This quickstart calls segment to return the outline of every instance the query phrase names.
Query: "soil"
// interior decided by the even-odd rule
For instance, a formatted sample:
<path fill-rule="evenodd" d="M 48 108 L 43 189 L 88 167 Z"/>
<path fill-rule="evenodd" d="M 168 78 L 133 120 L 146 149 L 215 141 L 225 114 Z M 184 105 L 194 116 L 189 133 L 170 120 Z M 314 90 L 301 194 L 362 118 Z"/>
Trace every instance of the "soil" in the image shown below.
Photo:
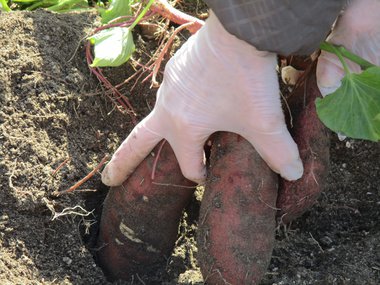
<path fill-rule="evenodd" d="M 92 13 L 55 14 L 39 10 L 34 12 L 0 13 L 0 193 L 0 284 L 109 284 L 93 257 L 99 212 L 107 189 L 100 181 L 100 175 L 96 174 L 76 192 L 55 197 L 52 193 L 67 189 L 89 173 L 99 163 L 106 153 L 112 153 L 133 127 L 129 114 L 120 112 L 108 98 L 96 79 L 89 71 L 84 55 L 84 38 L 98 23 L 99 19 Z M 332 134 L 331 157 L 331 168 L 326 190 L 312 209 L 290 225 L 278 227 L 276 244 L 270 266 L 262 284 L 380 284 L 380 144 L 353 140 L 340 141 Z M 200 200 L 197 195 L 184 214 L 179 230 L 179 238 L 165 272 L 139 280 L 135 280 L 135 284 L 204 284 L 197 263 L 195 237 Z M 154 103 L 155 90 L 150 89 L 149 84 L 139 84 L 133 92 L 126 88 L 122 90 L 135 108 L 138 120 L 144 117 Z M 105 71 L 111 81 L 119 83 L 132 73 L 130 66 Z M 137 35 L 136 40 L 141 54 L 152 49 L 150 41 Z M 119 280 L 116 284 L 129 284 Z"/>

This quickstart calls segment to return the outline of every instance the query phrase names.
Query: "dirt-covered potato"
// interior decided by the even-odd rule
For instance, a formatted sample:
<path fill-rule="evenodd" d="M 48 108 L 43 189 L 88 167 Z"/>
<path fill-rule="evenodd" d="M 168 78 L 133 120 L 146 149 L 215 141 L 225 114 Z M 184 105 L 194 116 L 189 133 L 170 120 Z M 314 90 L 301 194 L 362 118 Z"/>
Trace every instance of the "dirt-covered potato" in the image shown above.
<path fill-rule="evenodd" d="M 179 223 L 183 209 L 189 202 L 195 189 L 194 184 L 183 177 L 175 156 L 169 144 L 165 143 L 159 154 L 157 146 L 153 151 L 154 156 L 150 155 L 140 164 L 132 175 L 120 186 L 111 188 L 105 200 L 101 219 L 98 243 L 99 248 L 98 257 L 102 268 L 111 279 L 131 280 L 134 274 L 146 275 L 153 274 L 161 266 L 166 264 L 165 258 L 169 257 L 174 247 L 177 236 Z M 156 155 L 160 155 L 154 170 Z M 153 170 L 155 178 L 151 178 Z"/>
<path fill-rule="evenodd" d="M 201 206 L 197 241 L 198 245 L 198 259 L 203 276 L 207 284 L 257 284 L 266 272 L 271 257 L 275 235 L 276 197 L 277 199 L 278 178 L 276 174 L 272 172 L 248 141 L 235 134 L 223 132 L 215 136 L 211 151 L 209 171 Z"/>
<path fill-rule="evenodd" d="M 301 215 L 313 205 L 323 190 L 329 170 L 330 149 L 330 139 L 328 130 L 319 119 L 316 112 L 315 103 L 315 99 L 321 96 L 316 83 L 315 68 L 313 67 L 305 74 L 301 84 L 295 89 L 287 100 L 291 111 L 292 119 L 292 124 L 288 126 L 291 133 L 298 146 L 304 167 L 304 173 L 301 179 L 291 182 L 281 179 L 280 184 L 277 205 L 280 210 L 278 213 L 284 223 L 290 222 Z"/>

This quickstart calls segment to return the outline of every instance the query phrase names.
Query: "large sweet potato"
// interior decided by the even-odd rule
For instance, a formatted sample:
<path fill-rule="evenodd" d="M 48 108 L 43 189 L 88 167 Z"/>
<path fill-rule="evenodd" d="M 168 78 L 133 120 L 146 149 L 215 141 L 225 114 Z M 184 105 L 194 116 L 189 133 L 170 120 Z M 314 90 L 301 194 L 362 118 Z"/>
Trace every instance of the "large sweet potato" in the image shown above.
<path fill-rule="evenodd" d="M 287 100 L 291 110 L 293 126 L 289 126 L 289 130 L 298 146 L 304 166 L 304 174 L 302 178 L 296 181 L 291 182 L 281 179 L 280 183 L 277 203 L 277 207 L 281 209 L 278 214 L 281 218 L 282 222 L 287 223 L 300 216 L 314 204 L 322 191 L 324 187 L 329 168 L 329 152 L 330 140 L 328 131 L 318 118 L 315 107 L 315 98 L 322 97 L 316 84 L 315 65 L 307 71 L 301 83 L 294 91 Z"/>
<path fill-rule="evenodd" d="M 198 246 L 198 258 L 201 270 L 207 284 L 257 284 L 265 273 L 271 257 L 275 234 L 275 220 L 276 212 L 275 205 L 277 196 L 278 178 L 260 157 L 248 141 L 235 134 L 223 132 L 216 134 L 211 151 L 209 171 L 204 194 L 201 205 L 197 240 Z"/>
<path fill-rule="evenodd" d="M 105 200 L 101 219 L 98 243 L 99 250 L 98 259 L 101 266 L 110 279 L 117 279 L 130 280 L 134 274 L 144 275 L 157 270 L 161 265 L 166 263 L 165 257 L 169 256 L 174 246 L 177 236 L 179 223 L 183 209 L 189 202 L 195 189 L 194 184 L 183 177 L 175 156 L 169 144 L 165 143 L 161 151 L 157 166 L 155 170 L 155 178 L 153 182 L 151 176 L 155 157 L 151 155 L 146 158 L 129 178 L 120 186 L 111 188 Z M 157 146 L 152 153 L 157 154 Z"/>

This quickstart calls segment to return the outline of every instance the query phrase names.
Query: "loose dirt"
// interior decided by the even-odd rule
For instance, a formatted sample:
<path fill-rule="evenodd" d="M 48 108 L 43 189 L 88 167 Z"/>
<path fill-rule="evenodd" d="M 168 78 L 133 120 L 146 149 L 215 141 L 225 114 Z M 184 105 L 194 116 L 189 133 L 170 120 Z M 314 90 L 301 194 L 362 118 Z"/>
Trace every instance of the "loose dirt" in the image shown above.
<path fill-rule="evenodd" d="M 79 188 L 83 191 L 55 198 L 51 193 L 67 189 L 91 171 L 107 153 L 112 153 L 133 127 L 129 116 L 118 111 L 88 69 L 84 55 L 84 38 L 98 23 L 97 15 L 89 13 L 56 14 L 40 11 L 0 13 L 0 242 L 0 284 L 109 284 L 93 258 L 99 211 L 107 189 L 101 184 L 99 173 Z M 332 135 L 331 166 L 327 189 L 313 208 L 290 226 L 278 228 L 276 245 L 270 267 L 262 284 L 380 284 L 380 144 L 349 140 L 340 142 Z M 144 284 L 204 284 L 197 265 L 195 237 L 200 200 L 194 197 L 181 222 L 177 245 L 165 272 L 143 279 Z M 155 90 L 151 90 L 148 84 L 141 84 L 132 93 L 127 87 L 122 91 L 131 100 L 139 119 L 146 115 L 154 103 Z M 132 68 L 125 66 L 105 72 L 111 81 L 119 83 L 131 74 Z M 143 37 L 135 35 L 142 55 L 145 47 L 149 53 L 151 43 Z M 67 160 L 61 169 L 57 167 Z M 143 284 L 139 279 L 134 284 Z M 128 284 L 121 281 L 116 284 Z"/>

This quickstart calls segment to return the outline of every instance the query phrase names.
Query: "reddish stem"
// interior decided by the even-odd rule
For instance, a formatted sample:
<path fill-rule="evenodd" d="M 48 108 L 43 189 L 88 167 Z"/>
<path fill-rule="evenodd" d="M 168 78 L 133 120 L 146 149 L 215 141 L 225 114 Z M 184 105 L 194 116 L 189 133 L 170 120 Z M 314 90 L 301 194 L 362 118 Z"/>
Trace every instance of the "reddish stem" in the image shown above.
<path fill-rule="evenodd" d="M 52 176 L 56 176 L 55 175 L 64 165 L 68 163 L 71 159 L 69 156 L 68 158 L 63 161 L 52 173 Z"/>
<path fill-rule="evenodd" d="M 160 85 L 159 84 L 156 79 L 156 77 L 160 67 L 165 55 L 173 41 L 176 35 L 183 29 L 191 27 L 194 24 L 192 23 L 186 23 L 176 28 L 176 29 L 170 37 L 160 53 L 157 59 L 154 64 L 154 66 L 152 74 L 152 85 L 153 87 L 157 87 Z"/>
<path fill-rule="evenodd" d="M 74 191 L 79 187 L 93 176 L 109 159 L 109 155 L 105 155 L 101 161 L 92 171 L 79 181 L 69 188 L 61 192 L 59 192 L 57 191 L 52 194 L 58 197 L 63 194 L 66 194 Z"/>
<path fill-rule="evenodd" d="M 165 18 L 166 18 L 175 23 L 181 25 L 189 23 L 193 23 L 193 24 L 186 27 L 189 31 L 190 33 L 194 34 L 204 25 L 204 21 L 201 20 L 195 17 L 189 15 L 176 9 L 172 6 L 165 0 L 156 0 L 152 5 L 150 9 L 153 12 L 159 14 Z"/>
<path fill-rule="evenodd" d="M 131 117 L 133 124 L 135 125 L 137 124 L 136 117 L 134 110 L 127 97 L 120 93 L 120 91 L 111 84 L 106 78 L 103 74 L 100 68 L 96 67 L 90 67 L 91 63 L 93 62 L 93 58 L 91 52 L 91 45 L 89 41 L 87 42 L 86 51 L 86 56 L 87 62 L 91 72 L 98 78 L 98 80 L 104 84 L 106 88 L 110 90 L 114 94 L 113 98 L 112 96 L 106 95 L 112 99 L 112 100 L 116 100 L 128 113 Z"/>
<path fill-rule="evenodd" d="M 186 28 L 193 34 L 197 32 L 204 24 L 204 21 L 180 11 L 171 6 L 166 0 L 156 0 L 151 7 L 149 12 L 144 17 L 142 20 L 145 20 L 156 13 L 157 13 L 173 22 L 182 25 L 175 32 L 175 34 L 184 28 Z M 86 48 L 86 57 L 88 65 L 91 71 L 105 87 L 113 93 L 113 96 L 106 94 L 112 101 L 117 101 L 128 113 L 131 117 L 133 124 L 137 124 L 135 112 L 127 97 L 124 96 L 118 89 L 118 88 L 112 85 L 103 74 L 100 68 L 96 67 L 90 67 L 93 61 L 93 57 L 91 51 L 91 45 L 88 41 Z M 157 85 L 156 78 L 157 73 L 164 55 L 169 45 L 168 43 L 161 52 L 157 61 L 151 68 L 153 67 L 153 71 L 145 80 L 150 77 L 153 77 L 153 83 Z M 126 27 L 130 26 L 134 21 L 136 17 L 130 18 L 128 16 L 128 20 L 121 23 L 112 23 L 100 27 L 94 30 L 93 34 L 94 34 L 102 30 L 117 26 Z M 171 36 L 170 43 L 173 37 Z M 116 22 L 119 19 L 115 19 Z"/>

